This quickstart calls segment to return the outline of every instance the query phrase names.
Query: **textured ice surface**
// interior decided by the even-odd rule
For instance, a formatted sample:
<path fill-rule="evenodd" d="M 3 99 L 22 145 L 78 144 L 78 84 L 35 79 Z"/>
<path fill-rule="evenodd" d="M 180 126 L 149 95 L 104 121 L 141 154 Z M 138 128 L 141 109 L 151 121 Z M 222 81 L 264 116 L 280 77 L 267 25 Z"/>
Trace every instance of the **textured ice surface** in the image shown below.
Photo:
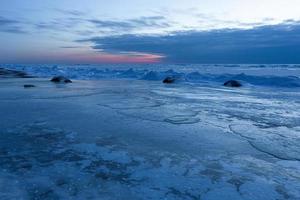
<path fill-rule="evenodd" d="M 0 199 L 205 199 L 240 199 L 255 200 L 300 199 L 300 163 L 299 159 L 300 117 L 300 93 L 286 88 L 262 88 L 247 87 L 236 89 L 227 88 L 213 84 L 184 84 L 165 85 L 155 81 L 129 80 L 75 81 L 69 85 L 55 85 L 44 79 L 20 80 L 0 80 Z M 24 83 L 33 83 L 36 87 L 29 90 L 23 88 Z M 132 70 L 127 70 L 127 76 L 132 76 Z"/>

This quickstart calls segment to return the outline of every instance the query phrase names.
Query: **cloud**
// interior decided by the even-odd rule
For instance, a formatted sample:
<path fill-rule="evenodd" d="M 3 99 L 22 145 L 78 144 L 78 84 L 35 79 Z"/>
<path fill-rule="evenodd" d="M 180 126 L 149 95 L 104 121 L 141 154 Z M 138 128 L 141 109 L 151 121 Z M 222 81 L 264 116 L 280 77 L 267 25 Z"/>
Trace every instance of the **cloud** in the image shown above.
<path fill-rule="evenodd" d="M 80 46 L 62 46 L 59 48 L 66 49 L 78 49 L 83 47 Z"/>
<path fill-rule="evenodd" d="M 98 28 L 122 31 L 130 31 L 135 29 L 146 28 L 166 28 L 170 26 L 170 25 L 165 18 L 166 17 L 160 16 L 150 16 L 148 17 L 143 17 L 125 20 L 119 21 L 121 20 L 104 20 L 92 19 L 88 20 L 89 22 L 93 24 Z"/>
<path fill-rule="evenodd" d="M 20 26 L 20 22 L 16 20 L 13 20 L 5 18 L 1 16 L 0 17 L 0 32 L 12 33 L 17 34 L 21 34 L 26 33 Z"/>
<path fill-rule="evenodd" d="M 68 16 L 66 17 L 57 18 L 46 21 L 41 21 L 33 23 L 34 29 L 38 31 L 44 31 L 65 32 L 80 35 L 87 35 L 83 33 L 95 34 L 95 33 L 103 35 L 110 35 L 114 34 L 115 35 L 127 33 L 134 33 L 135 31 L 139 31 L 143 29 L 150 30 L 154 30 L 160 28 L 165 28 L 170 26 L 167 21 L 163 16 L 158 16 L 142 17 L 125 20 L 101 20 L 94 18 L 90 18 L 82 16 Z"/>
<path fill-rule="evenodd" d="M 96 37 L 78 41 L 79 42 L 91 42 L 94 49 L 100 49 L 105 51 L 124 52 L 142 52 L 152 54 L 166 55 L 165 61 L 169 62 L 192 63 L 300 63 L 300 22 L 294 21 L 286 21 L 284 24 L 262 26 L 251 29 L 226 29 L 207 31 L 199 31 L 177 32 L 167 35 L 154 36 L 136 35 L 128 35 L 101 37 Z"/>
<path fill-rule="evenodd" d="M 61 31 L 68 32 L 75 31 L 72 29 L 83 22 L 83 20 L 82 19 L 74 17 L 69 17 L 67 18 L 53 19 L 53 20 L 45 22 L 39 22 L 34 24 L 35 29 L 39 30 L 54 31 Z"/>
<path fill-rule="evenodd" d="M 5 18 L 0 16 L 0 25 L 2 26 L 14 24 L 18 23 L 18 21 L 7 19 Z"/>
<path fill-rule="evenodd" d="M 56 9 L 54 10 L 65 15 L 78 16 L 83 16 L 87 13 L 81 11 L 75 10 L 70 10 L 60 9 Z"/>
<path fill-rule="evenodd" d="M 91 19 L 93 20 L 89 20 L 89 22 L 93 23 L 96 27 L 101 28 L 118 29 L 122 30 L 126 30 L 131 29 L 135 27 L 134 25 L 128 22 L 124 21 L 115 21 L 105 20 L 101 20 Z"/>

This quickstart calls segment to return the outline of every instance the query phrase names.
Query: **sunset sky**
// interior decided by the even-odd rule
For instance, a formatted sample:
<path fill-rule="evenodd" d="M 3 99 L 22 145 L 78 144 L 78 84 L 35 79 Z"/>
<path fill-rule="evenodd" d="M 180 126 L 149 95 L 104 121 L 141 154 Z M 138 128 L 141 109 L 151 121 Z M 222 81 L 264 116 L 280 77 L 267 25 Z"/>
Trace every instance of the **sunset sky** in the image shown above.
<path fill-rule="evenodd" d="M 43 1 L 39 0 L 1 0 L 0 7 L 0 63 L 154 63 L 158 62 L 175 63 L 300 63 L 300 0 L 295 0 L 184 0 L 122 0 L 47 0 Z"/>

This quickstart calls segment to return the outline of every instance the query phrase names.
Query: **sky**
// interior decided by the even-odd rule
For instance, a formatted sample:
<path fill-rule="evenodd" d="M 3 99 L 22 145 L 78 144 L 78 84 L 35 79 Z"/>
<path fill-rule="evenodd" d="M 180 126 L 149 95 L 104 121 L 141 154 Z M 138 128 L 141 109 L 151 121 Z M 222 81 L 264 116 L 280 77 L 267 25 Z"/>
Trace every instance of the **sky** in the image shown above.
<path fill-rule="evenodd" d="M 1 0 L 0 5 L 0 63 L 231 63 L 300 63 L 300 0 L 295 0 L 167 0 L 84 0 L 25 0 Z"/>

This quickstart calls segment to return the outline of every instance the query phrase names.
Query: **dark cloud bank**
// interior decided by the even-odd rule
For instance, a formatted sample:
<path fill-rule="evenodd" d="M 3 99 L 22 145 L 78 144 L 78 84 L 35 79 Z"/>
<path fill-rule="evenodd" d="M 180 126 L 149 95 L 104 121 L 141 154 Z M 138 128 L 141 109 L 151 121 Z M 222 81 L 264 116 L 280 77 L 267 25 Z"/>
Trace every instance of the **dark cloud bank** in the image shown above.
<path fill-rule="evenodd" d="M 227 29 L 208 31 L 201 31 L 177 32 L 169 35 L 161 36 L 126 35 L 106 37 L 97 37 L 79 41 L 82 42 L 93 42 L 93 49 L 102 49 L 106 51 L 122 52 L 126 51 L 133 52 L 142 52 L 166 55 L 165 62 L 188 63 L 276 63 L 300 63 L 300 22 L 292 21 L 288 21 L 283 24 L 264 26 L 246 30 L 236 29 Z"/>

